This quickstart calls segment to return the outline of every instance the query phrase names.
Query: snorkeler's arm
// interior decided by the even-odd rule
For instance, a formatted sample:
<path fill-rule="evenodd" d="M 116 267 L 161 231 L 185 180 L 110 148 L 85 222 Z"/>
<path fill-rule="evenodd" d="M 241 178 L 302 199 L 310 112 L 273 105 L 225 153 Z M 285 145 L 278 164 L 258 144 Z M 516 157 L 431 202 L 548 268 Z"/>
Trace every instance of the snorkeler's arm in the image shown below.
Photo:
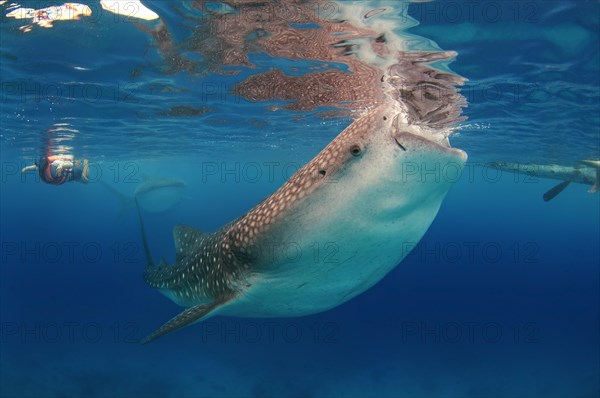
<path fill-rule="evenodd" d="M 27 167 L 22 168 L 21 172 L 24 173 L 30 171 L 38 170 L 37 169 L 37 165 L 33 164 L 34 165 L 25 166 Z"/>
<path fill-rule="evenodd" d="M 88 183 L 89 179 L 89 163 L 88 159 L 83 159 L 83 168 L 82 172 L 81 181 L 83 183 Z"/>

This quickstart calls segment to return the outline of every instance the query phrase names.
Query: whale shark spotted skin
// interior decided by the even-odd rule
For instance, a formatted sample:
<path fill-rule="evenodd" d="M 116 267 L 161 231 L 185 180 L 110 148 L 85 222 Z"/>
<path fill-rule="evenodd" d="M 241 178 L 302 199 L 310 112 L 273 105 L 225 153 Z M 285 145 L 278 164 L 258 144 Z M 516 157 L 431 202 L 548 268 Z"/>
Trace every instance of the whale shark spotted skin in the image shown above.
<path fill-rule="evenodd" d="M 298 316 L 320 312 L 339 305 L 364 291 L 379 281 L 407 255 L 406 243 L 417 243 L 431 224 L 455 178 L 446 178 L 448 169 L 459 175 L 466 160 L 465 152 L 450 147 L 446 134 L 437 129 L 419 127 L 416 119 L 433 121 L 438 126 L 444 121 L 449 124 L 456 120 L 461 105 L 420 103 L 415 95 L 410 105 L 390 98 L 354 121 L 314 158 L 298 171 L 274 193 L 244 215 L 209 235 L 189 226 L 176 226 L 173 232 L 176 250 L 176 263 L 170 266 L 163 260 L 155 266 L 146 241 L 142 218 L 139 212 L 148 264 L 144 274 L 146 282 L 186 309 L 142 341 L 146 343 L 179 328 L 217 314 L 233 316 L 264 317 Z M 434 79 L 449 82 L 448 77 L 440 73 Z M 424 76 L 422 83 L 426 88 L 432 86 Z M 420 62 L 428 61 L 421 53 Z"/>

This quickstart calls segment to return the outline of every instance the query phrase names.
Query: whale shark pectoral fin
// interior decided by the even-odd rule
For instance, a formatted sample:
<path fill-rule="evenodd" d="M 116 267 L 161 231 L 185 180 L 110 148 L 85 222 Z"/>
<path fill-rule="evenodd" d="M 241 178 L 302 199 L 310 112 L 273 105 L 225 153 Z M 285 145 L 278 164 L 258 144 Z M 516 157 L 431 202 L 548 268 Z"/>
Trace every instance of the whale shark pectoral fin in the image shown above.
<path fill-rule="evenodd" d="M 562 182 L 558 184 L 546 192 L 544 193 L 543 197 L 544 201 L 549 201 L 551 200 L 563 191 L 570 183 L 570 181 L 562 181 Z"/>
<path fill-rule="evenodd" d="M 175 245 L 176 255 L 176 262 L 178 262 L 196 247 L 198 247 L 208 235 L 191 226 L 183 225 L 176 225 L 173 229 L 173 237 Z"/>
<path fill-rule="evenodd" d="M 185 310 L 164 324 L 158 329 L 146 337 L 141 342 L 142 344 L 146 344 L 171 332 L 200 320 L 208 315 L 213 311 L 234 298 L 234 295 L 230 293 L 224 293 L 211 303 L 209 304 L 200 304 Z"/>

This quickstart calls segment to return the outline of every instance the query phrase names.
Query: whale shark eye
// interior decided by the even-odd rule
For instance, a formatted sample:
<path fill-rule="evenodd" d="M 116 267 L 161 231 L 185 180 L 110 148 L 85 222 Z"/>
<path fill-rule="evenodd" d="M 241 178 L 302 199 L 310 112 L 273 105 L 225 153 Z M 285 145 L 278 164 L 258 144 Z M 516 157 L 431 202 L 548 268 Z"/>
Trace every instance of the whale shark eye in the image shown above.
<path fill-rule="evenodd" d="M 357 156 L 361 154 L 362 151 L 360 147 L 361 146 L 355 145 L 351 147 L 350 151 L 353 156 Z"/>

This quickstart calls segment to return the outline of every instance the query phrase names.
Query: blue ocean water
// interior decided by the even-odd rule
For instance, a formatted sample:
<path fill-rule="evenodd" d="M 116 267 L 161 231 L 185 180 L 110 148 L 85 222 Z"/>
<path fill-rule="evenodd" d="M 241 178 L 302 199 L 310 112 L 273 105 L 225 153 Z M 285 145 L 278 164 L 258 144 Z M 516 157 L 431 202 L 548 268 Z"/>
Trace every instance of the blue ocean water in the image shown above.
<path fill-rule="evenodd" d="M 101 181 L 130 196 L 143 179 L 167 175 L 188 183 L 181 201 L 166 212 L 143 212 L 152 255 L 174 261 L 172 226 L 185 223 L 209 232 L 243 214 L 271 193 L 351 122 L 349 116 L 323 117 L 328 109 L 290 110 L 284 100 L 249 101 L 232 94 L 234 85 L 250 76 L 276 68 L 300 76 L 314 70 L 345 69 L 345 64 L 277 58 L 246 47 L 252 66 L 223 68 L 233 73 L 213 73 L 192 44 L 209 34 L 201 29 L 206 17 L 190 2 L 144 1 L 167 25 L 178 56 L 195 66 L 177 69 L 147 30 L 156 25 L 102 12 L 96 1 L 85 1 L 95 13 L 78 21 L 57 21 L 51 29 L 35 26 L 28 32 L 18 29 L 29 22 L 5 17 L 13 5 L 0 4 L 1 139 L 0 396 L 13 397 L 543 397 L 595 397 L 600 395 L 600 196 L 585 192 L 591 187 L 574 183 L 549 203 L 541 195 L 559 181 L 508 173 L 484 167 L 488 161 L 573 165 L 579 160 L 600 158 L 600 112 L 599 3 L 593 1 L 321 2 L 323 13 L 354 4 L 364 10 L 383 10 L 375 19 L 391 24 L 410 50 L 453 50 L 458 56 L 445 67 L 468 79 L 462 92 L 469 102 L 463 113 L 468 117 L 451 138 L 451 144 L 469 153 L 469 162 L 422 241 L 400 247 L 412 253 L 376 286 L 331 311 L 305 317 L 263 319 L 215 317 L 142 346 L 138 341 L 182 309 L 143 283 L 144 254 L 136 212 L 103 186 Z M 90 184 L 69 183 L 57 187 L 41 183 L 36 174 L 18 171 L 38 158 L 48 146 L 92 161 Z M 310 255 L 331 256 L 327 241 Z M 52 4 L 22 1 L 24 7 L 43 8 Z"/>

